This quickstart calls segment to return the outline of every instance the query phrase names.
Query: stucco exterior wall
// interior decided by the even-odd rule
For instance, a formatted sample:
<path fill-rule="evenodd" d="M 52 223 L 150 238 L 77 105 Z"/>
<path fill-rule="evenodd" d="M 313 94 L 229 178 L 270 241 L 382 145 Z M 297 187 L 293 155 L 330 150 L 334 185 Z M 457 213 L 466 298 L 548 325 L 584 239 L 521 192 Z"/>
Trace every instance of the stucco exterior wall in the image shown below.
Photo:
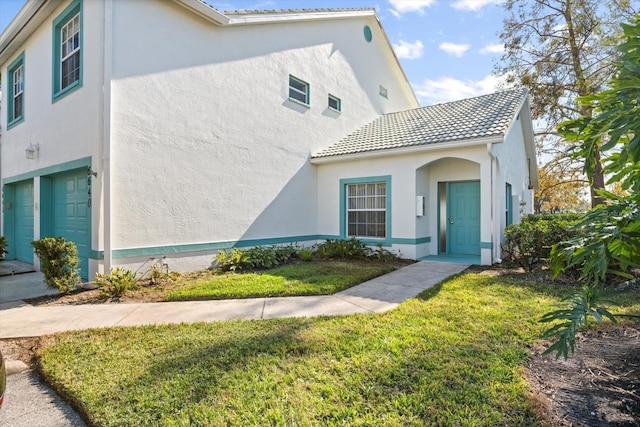
<path fill-rule="evenodd" d="M 318 164 L 318 231 L 320 235 L 339 237 L 341 216 L 340 209 L 340 179 L 347 179 L 385 176 L 391 176 L 392 219 L 391 232 L 392 250 L 401 252 L 403 257 L 415 259 L 438 253 L 437 240 L 438 222 L 438 182 L 477 180 L 481 179 L 481 171 L 490 168 L 490 158 L 487 153 L 486 144 L 460 148 L 440 149 L 395 156 L 377 157 L 333 163 Z M 482 199 L 481 206 L 483 218 L 481 239 L 488 239 L 490 229 L 490 197 L 484 197 L 490 184 L 486 181 L 481 188 Z M 416 196 L 425 196 L 425 210 L 423 216 L 416 216 Z"/>
<path fill-rule="evenodd" d="M 507 183 L 512 185 L 513 205 L 513 222 L 517 223 L 522 215 L 532 213 L 533 211 L 533 191 L 529 189 L 530 180 L 529 173 L 529 161 L 535 162 L 535 159 L 528 159 L 526 154 L 522 122 L 519 116 L 518 117 L 508 131 L 505 137 L 505 142 L 501 144 L 495 144 L 492 148 L 492 152 L 496 158 L 497 170 L 497 189 L 504 189 Z M 506 197 L 496 198 L 496 211 L 501 212 L 506 212 Z M 506 215 L 502 215 L 500 225 L 502 231 L 506 225 Z"/>
<path fill-rule="evenodd" d="M 1 74 L 7 77 L 7 67 L 19 54 L 24 54 L 24 77 L 23 112 L 24 120 L 8 129 L 7 122 L 7 90 L 3 93 L 0 114 L 1 139 L 0 168 L 3 183 L 27 180 L 34 181 L 34 239 L 40 238 L 40 176 L 46 175 L 64 170 L 65 165 L 72 164 L 80 159 L 98 159 L 101 153 L 102 119 L 101 111 L 102 89 L 102 6 L 100 2 L 84 1 L 82 7 L 83 32 L 82 39 L 83 60 L 82 65 L 82 87 L 56 100 L 52 100 L 53 22 L 71 2 L 65 1 L 60 4 L 6 62 L 0 65 Z M 26 159 L 25 149 L 31 144 L 40 146 L 36 159 Z M 92 224 L 100 223 L 100 206 L 97 202 L 91 212 Z M 94 179 L 93 190 L 99 193 L 101 185 L 100 179 Z M 91 239 L 96 242 L 99 237 L 98 229 L 94 226 Z"/>
<path fill-rule="evenodd" d="M 84 25 L 83 40 L 84 56 L 83 84 L 81 88 L 52 103 L 52 22 L 65 8 L 70 2 L 63 2 L 49 18 L 37 30 L 14 56 L 1 66 L 2 75 L 7 76 L 7 66 L 23 51 L 25 62 L 24 81 L 24 121 L 7 130 L 7 97 L 3 95 L 0 123 L 2 127 L 2 178 L 12 177 L 80 158 L 98 155 L 101 120 L 100 110 L 102 65 L 100 52 L 102 35 L 100 26 L 102 9 L 98 2 L 85 1 L 83 5 L 83 19 L 94 25 Z M 40 148 L 38 159 L 30 160 L 25 159 L 25 150 L 30 143 L 39 144 Z"/>
<path fill-rule="evenodd" d="M 385 112 L 415 107 L 415 100 L 404 95 L 394 67 L 381 52 L 382 34 L 373 18 L 231 27 L 218 27 L 167 1 L 131 1 L 113 3 L 113 70 L 111 112 L 113 246 L 114 250 L 313 235 L 317 233 L 316 169 L 308 163 L 310 153 L 332 143 Z M 310 84 L 310 108 L 288 100 L 288 78 L 290 74 Z M 342 99 L 342 113 L 337 113 L 326 108 L 328 93 Z M 373 29 L 373 42 L 367 43 L 363 36 L 364 24 Z M 388 99 L 378 95 L 379 84 L 388 88 Z"/>

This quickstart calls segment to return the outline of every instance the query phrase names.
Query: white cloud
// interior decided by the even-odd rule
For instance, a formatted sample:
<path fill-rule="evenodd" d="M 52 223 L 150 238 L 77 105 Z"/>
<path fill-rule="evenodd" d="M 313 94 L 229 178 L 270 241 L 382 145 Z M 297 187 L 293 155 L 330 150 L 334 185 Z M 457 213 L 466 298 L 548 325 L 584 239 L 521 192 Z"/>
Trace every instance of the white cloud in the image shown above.
<path fill-rule="evenodd" d="M 436 2 L 434 0 L 389 0 L 389 2 L 393 8 L 391 11 L 396 17 L 400 17 L 400 15 L 406 13 L 415 12 L 421 15 L 425 12 L 423 9 L 429 7 Z"/>
<path fill-rule="evenodd" d="M 480 10 L 482 8 L 487 5 L 496 4 L 500 4 L 504 2 L 504 0 L 456 0 L 452 5 L 452 7 L 459 10 L 476 11 Z"/>
<path fill-rule="evenodd" d="M 439 45 L 439 48 L 448 54 L 455 56 L 459 58 L 463 56 L 463 55 L 471 46 L 467 44 L 459 44 L 448 42 L 444 42 Z"/>
<path fill-rule="evenodd" d="M 487 45 L 481 49 L 478 51 L 482 54 L 500 54 L 504 52 L 504 45 L 499 43 L 495 43 L 497 44 L 491 44 Z"/>
<path fill-rule="evenodd" d="M 419 39 L 412 43 L 402 40 L 400 40 L 398 44 L 392 44 L 398 58 L 409 59 L 416 59 L 422 57 L 424 48 L 422 43 Z"/>
<path fill-rule="evenodd" d="M 422 105 L 433 105 L 441 103 L 459 100 L 495 92 L 499 90 L 504 78 L 492 75 L 489 75 L 481 80 L 461 80 L 450 77 L 442 77 L 436 80 L 428 79 L 419 84 L 414 85 L 415 92 Z"/>

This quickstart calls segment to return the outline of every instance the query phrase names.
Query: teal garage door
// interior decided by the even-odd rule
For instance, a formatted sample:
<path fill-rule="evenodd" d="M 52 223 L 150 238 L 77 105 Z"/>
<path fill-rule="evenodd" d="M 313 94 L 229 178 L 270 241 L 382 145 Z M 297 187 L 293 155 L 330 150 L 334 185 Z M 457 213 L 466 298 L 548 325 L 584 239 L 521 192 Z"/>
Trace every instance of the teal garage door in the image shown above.
<path fill-rule="evenodd" d="M 30 243 L 34 240 L 34 204 L 33 183 L 32 180 L 20 183 L 14 185 L 14 204 L 15 208 L 14 215 L 14 247 L 7 248 L 9 252 L 9 258 L 18 260 L 33 264 L 34 260 L 34 250 Z"/>
<path fill-rule="evenodd" d="M 87 204 L 89 199 L 86 170 L 70 172 L 53 177 L 53 236 L 63 236 L 67 241 L 72 241 L 76 244 L 80 261 L 80 274 L 82 278 L 88 279 L 88 259 L 90 248 L 90 209 Z"/>

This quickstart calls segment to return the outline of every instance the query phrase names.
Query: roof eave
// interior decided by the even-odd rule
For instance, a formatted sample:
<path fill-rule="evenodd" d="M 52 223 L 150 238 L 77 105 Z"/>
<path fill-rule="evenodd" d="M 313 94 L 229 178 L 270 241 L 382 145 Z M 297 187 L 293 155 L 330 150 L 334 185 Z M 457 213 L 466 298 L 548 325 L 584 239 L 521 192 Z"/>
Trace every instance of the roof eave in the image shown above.
<path fill-rule="evenodd" d="M 528 94 L 527 94 L 521 110 L 524 117 L 523 124 L 523 131 L 525 142 L 525 148 L 528 159 L 530 159 L 529 171 L 530 183 L 536 191 L 539 189 L 539 175 L 535 145 L 534 132 L 532 125 L 532 120 Z"/>
<path fill-rule="evenodd" d="M 287 12 L 283 12 L 268 14 L 249 14 L 245 15 L 241 14 L 233 15 L 235 14 L 224 15 L 228 17 L 230 25 L 251 25 L 270 24 L 282 22 L 296 22 L 343 19 L 348 19 L 362 17 L 368 17 L 375 16 L 375 11 L 372 9 L 369 10 L 323 11 Z"/>
<path fill-rule="evenodd" d="M 211 22 L 217 25 L 223 26 L 240 25 L 253 25 L 270 24 L 282 22 L 298 22 L 314 20 L 341 19 L 348 19 L 356 17 L 364 17 L 375 16 L 375 10 L 371 9 L 363 10 L 327 11 L 321 11 L 258 13 L 236 14 L 227 12 L 227 14 L 221 12 L 201 1 L 197 0 L 172 0 L 175 2 Z"/>
<path fill-rule="evenodd" d="M 310 164 L 324 164 L 346 162 L 351 161 L 403 155 L 450 149 L 462 148 L 472 146 L 481 146 L 487 144 L 504 143 L 504 134 L 494 136 L 457 141 L 439 143 L 435 143 L 406 147 L 387 149 L 330 156 L 314 157 L 310 159 Z"/>
<path fill-rule="evenodd" d="M 30 34 L 40 25 L 53 10 L 59 6 L 60 1 L 36 0 L 28 0 L 4 31 L 0 36 L 0 64 L 5 63 L 27 39 Z"/>
<path fill-rule="evenodd" d="M 381 32 L 382 33 L 387 44 L 390 48 L 392 57 L 396 64 L 398 69 L 400 70 L 401 78 L 403 78 L 409 89 L 409 92 L 414 101 L 416 106 L 419 106 L 420 104 L 411 84 L 397 56 L 392 44 L 389 39 L 379 18 L 376 13 L 374 15 L 377 23 Z"/>
<path fill-rule="evenodd" d="M 230 24 L 230 20 L 227 16 L 208 5 L 198 0 L 173 0 L 174 2 L 179 4 L 196 14 L 205 19 L 217 25 L 224 26 Z"/>

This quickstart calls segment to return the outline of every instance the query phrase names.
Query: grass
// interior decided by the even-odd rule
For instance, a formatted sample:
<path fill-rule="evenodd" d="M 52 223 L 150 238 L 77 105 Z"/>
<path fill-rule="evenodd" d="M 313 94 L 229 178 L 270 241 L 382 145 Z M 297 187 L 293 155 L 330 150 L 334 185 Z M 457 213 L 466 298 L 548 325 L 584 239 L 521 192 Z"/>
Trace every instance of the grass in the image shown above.
<path fill-rule="evenodd" d="M 308 295 L 329 295 L 340 291 L 389 272 L 395 269 L 391 264 L 369 262 L 325 261 L 316 261 L 287 265 L 262 272 L 250 273 L 228 273 L 224 274 L 206 273 L 196 276 L 188 276 L 184 279 L 180 279 L 175 288 L 167 293 L 164 299 L 168 301 L 203 300 L 262 297 Z"/>
<path fill-rule="evenodd" d="M 396 426 L 441 425 L 508 426 L 539 425 L 539 421 L 528 398 L 527 385 L 522 376 L 529 346 L 535 341 L 545 326 L 535 321 L 558 300 L 562 288 L 504 278 L 469 274 L 455 277 L 386 313 L 325 318 L 284 319 L 92 330 L 61 334 L 41 353 L 40 370 L 51 384 L 79 408 L 90 423 L 102 426 L 139 425 L 157 426 L 218 425 L 241 426 L 304 426 L 373 425 Z"/>

